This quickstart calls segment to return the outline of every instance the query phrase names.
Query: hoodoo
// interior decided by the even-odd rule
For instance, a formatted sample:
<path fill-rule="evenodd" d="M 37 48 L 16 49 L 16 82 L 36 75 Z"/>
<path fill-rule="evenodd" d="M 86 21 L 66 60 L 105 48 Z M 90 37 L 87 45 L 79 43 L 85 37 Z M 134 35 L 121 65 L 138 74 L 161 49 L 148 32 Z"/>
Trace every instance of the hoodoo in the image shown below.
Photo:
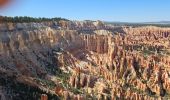
<path fill-rule="evenodd" d="M 62 99 L 69 100 L 86 100 L 90 99 L 113 100 L 152 100 L 169 99 L 170 87 L 170 80 L 169 75 L 170 67 L 170 40 L 170 28 L 163 28 L 150 26 L 136 27 L 132 27 L 114 26 L 106 24 L 100 21 L 72 21 L 64 20 L 56 21 L 32 22 L 19 23 L 21 22 L 8 22 L 0 23 L 0 97 L 4 100 L 37 100 L 38 98 L 42 100 Z"/>

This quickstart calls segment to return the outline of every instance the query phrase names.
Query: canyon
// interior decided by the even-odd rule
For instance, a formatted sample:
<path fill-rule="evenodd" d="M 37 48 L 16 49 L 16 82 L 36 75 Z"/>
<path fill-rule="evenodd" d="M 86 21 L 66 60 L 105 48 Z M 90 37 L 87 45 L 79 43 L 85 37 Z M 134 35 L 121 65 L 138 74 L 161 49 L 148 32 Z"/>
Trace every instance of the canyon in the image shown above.
<path fill-rule="evenodd" d="M 68 100 L 166 100 L 170 99 L 170 28 L 150 26 L 135 27 L 127 26 L 113 26 L 100 21 L 70 21 L 60 20 L 59 22 L 51 21 L 23 23 L 12 23 L 8 22 L 4 23 L 0 23 L 0 98 L 3 100 Z"/>

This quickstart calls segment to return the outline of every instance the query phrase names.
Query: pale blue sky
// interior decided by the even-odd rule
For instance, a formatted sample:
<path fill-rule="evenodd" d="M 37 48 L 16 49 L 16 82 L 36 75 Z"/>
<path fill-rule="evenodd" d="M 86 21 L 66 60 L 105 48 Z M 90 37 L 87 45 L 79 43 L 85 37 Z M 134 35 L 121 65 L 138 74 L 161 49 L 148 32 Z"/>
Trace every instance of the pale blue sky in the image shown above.
<path fill-rule="evenodd" d="M 170 0 L 17 0 L 17 2 L 13 3 L 13 6 L 7 9 L 0 10 L 0 15 L 11 16 L 22 16 L 43 17 L 60 17 L 67 18 L 71 20 L 87 20 L 85 19 L 93 20 L 114 21 L 134 22 L 138 22 L 159 21 L 170 21 Z"/>

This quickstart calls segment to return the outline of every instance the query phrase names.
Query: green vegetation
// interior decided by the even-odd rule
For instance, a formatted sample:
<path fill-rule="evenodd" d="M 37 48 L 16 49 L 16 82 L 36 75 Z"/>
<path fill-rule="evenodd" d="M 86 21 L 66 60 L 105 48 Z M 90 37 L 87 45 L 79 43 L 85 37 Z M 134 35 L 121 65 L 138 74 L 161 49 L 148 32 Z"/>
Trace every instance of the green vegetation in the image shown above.
<path fill-rule="evenodd" d="M 41 94 L 45 94 L 47 95 L 49 100 L 59 100 L 59 97 L 55 95 L 53 95 L 49 93 L 47 93 L 41 90 L 37 87 L 28 85 L 28 84 L 21 83 L 16 81 L 16 77 L 13 77 L 9 76 L 11 77 L 7 76 L 5 78 L 3 73 L 0 73 L 0 86 L 1 86 L 5 87 L 5 91 L 7 91 L 7 96 L 12 97 L 12 100 L 40 100 Z"/>
<path fill-rule="evenodd" d="M 145 59 L 150 55 L 152 55 L 156 54 L 160 57 L 164 55 L 170 55 L 170 52 L 168 50 L 164 49 L 163 45 L 162 47 L 151 46 L 142 44 L 137 44 L 139 45 L 125 45 L 125 50 L 131 50 L 132 47 L 134 49 L 132 50 L 138 51 L 143 54 Z"/>
<path fill-rule="evenodd" d="M 68 89 L 75 94 L 82 94 L 82 90 L 77 88 L 72 87 Z"/>
<path fill-rule="evenodd" d="M 70 73 L 65 73 L 59 69 L 59 70 L 56 71 L 56 77 L 65 82 L 67 82 L 67 81 L 71 75 Z"/>
<path fill-rule="evenodd" d="M 35 18 L 26 16 L 22 17 L 17 16 L 15 17 L 14 17 L 0 16 L 0 23 L 8 22 L 19 23 L 23 23 L 36 22 L 49 21 L 57 21 L 57 22 L 61 20 L 69 21 L 67 19 L 61 18 L 55 17 L 57 18 Z"/>
<path fill-rule="evenodd" d="M 69 78 L 71 75 L 71 73 L 65 73 L 61 71 L 57 71 L 56 74 L 57 79 L 61 81 L 61 84 L 60 84 L 63 88 L 67 89 L 75 94 L 82 94 L 83 93 L 81 89 L 79 88 L 75 88 L 71 86 L 70 85 L 68 82 Z"/>
<path fill-rule="evenodd" d="M 55 84 L 54 82 L 49 80 L 39 78 L 35 79 L 37 80 L 37 82 L 42 84 L 50 88 L 50 89 L 54 89 L 56 85 Z"/>
<path fill-rule="evenodd" d="M 158 98 L 157 94 L 156 96 L 155 93 L 150 90 L 147 89 L 147 91 L 144 91 L 135 87 L 134 86 L 129 84 L 126 84 L 122 87 L 125 92 L 127 89 L 128 88 L 130 88 L 130 92 L 131 91 L 135 92 L 139 94 L 147 95 L 154 98 Z M 151 92 L 153 93 L 150 93 Z"/>
<path fill-rule="evenodd" d="M 164 97 L 165 100 L 168 100 L 170 98 L 170 94 L 168 94 L 167 91 Z"/>
<path fill-rule="evenodd" d="M 141 52 L 145 55 L 143 56 L 146 57 L 149 55 L 154 54 L 152 51 L 148 50 L 144 50 Z"/>

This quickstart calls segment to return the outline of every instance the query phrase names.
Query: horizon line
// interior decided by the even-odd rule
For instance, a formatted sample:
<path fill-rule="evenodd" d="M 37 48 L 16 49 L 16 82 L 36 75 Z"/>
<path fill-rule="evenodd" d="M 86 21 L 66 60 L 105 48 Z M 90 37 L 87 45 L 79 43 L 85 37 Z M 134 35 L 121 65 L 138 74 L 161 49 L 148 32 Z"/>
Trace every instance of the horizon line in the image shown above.
<path fill-rule="evenodd" d="M 113 21 L 115 20 L 111 21 L 104 20 L 98 19 L 75 19 L 77 20 L 73 19 L 60 17 L 44 17 L 40 16 L 42 17 L 27 16 L 21 15 L 23 16 L 10 16 L 4 15 L 0 15 L 0 16 L 5 17 L 14 17 L 12 18 L 17 17 L 26 17 L 39 18 L 49 18 L 50 19 L 55 18 L 59 18 L 66 19 L 72 21 L 88 21 L 86 20 L 93 21 L 99 21 L 106 22 L 119 23 L 161 23 L 166 22 L 170 23 L 170 21 L 169 20 L 165 20 L 151 21 L 115 21 L 117 20 Z"/>

